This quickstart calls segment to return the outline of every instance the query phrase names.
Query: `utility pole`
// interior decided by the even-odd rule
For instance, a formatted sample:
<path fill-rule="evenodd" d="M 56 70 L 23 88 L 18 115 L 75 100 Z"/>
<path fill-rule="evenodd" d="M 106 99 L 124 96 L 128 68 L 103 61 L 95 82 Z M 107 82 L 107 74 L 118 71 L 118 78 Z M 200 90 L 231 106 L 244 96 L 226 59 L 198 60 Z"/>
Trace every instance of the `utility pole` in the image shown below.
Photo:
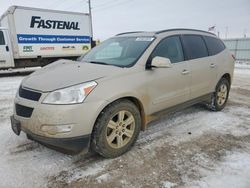
<path fill-rule="evenodd" d="M 93 30 L 92 17 L 92 13 L 91 0 L 88 0 L 88 3 L 89 7 L 88 5 L 89 9 L 90 23 L 90 29 L 91 31 L 90 30 L 91 34 L 91 46 L 92 48 L 93 40 Z"/>

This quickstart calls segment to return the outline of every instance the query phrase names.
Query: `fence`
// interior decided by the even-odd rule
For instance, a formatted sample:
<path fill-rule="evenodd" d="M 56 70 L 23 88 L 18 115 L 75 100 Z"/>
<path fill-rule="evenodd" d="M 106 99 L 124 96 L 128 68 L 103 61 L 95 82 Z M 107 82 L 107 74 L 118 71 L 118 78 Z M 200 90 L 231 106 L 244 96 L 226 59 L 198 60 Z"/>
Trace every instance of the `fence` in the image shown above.
<path fill-rule="evenodd" d="M 235 56 L 236 60 L 241 61 L 250 61 L 250 38 L 237 38 L 233 39 L 224 39 L 223 41 L 227 47 L 232 53 Z"/>

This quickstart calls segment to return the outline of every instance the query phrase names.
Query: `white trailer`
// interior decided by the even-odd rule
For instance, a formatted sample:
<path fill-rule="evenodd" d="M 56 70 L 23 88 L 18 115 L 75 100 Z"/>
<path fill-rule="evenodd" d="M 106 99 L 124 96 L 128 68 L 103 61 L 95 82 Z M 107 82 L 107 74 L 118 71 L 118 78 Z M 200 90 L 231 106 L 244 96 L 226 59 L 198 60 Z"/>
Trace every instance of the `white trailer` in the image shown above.
<path fill-rule="evenodd" d="M 86 52 L 91 48 L 92 35 L 91 30 L 91 22 L 89 14 L 52 10 L 15 6 L 11 6 L 0 18 L 0 69 L 15 68 L 26 67 L 43 66 L 61 58 L 67 58 L 74 59 Z"/>

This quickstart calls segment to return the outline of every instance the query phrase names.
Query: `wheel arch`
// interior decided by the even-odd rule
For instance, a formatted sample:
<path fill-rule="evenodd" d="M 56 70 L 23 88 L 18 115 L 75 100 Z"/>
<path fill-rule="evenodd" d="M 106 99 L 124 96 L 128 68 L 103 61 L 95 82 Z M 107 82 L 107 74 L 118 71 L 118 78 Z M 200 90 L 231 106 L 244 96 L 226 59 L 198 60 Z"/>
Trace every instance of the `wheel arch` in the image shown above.
<path fill-rule="evenodd" d="M 97 117 L 95 121 L 95 123 L 93 127 L 95 126 L 97 120 L 105 108 L 106 108 L 111 105 L 115 102 L 122 100 L 128 100 L 132 102 L 138 109 L 140 113 L 141 117 L 141 122 L 142 120 L 141 126 L 141 130 L 145 130 L 147 122 L 147 121 L 145 113 L 144 107 L 141 101 L 137 98 L 133 96 L 125 96 L 123 97 L 122 97 L 114 99 L 105 105 L 100 112 Z"/>
<path fill-rule="evenodd" d="M 117 100 L 120 100 L 125 99 L 129 100 L 134 103 L 137 107 L 140 113 L 142 122 L 141 126 L 141 130 L 145 130 L 146 126 L 146 117 L 143 105 L 141 101 L 137 98 L 136 97 L 128 96 L 130 97 L 125 97 Z"/>
<path fill-rule="evenodd" d="M 229 82 L 230 87 L 231 85 L 231 77 L 229 73 L 225 73 L 221 78 L 221 79 L 224 78 L 228 80 Z"/>

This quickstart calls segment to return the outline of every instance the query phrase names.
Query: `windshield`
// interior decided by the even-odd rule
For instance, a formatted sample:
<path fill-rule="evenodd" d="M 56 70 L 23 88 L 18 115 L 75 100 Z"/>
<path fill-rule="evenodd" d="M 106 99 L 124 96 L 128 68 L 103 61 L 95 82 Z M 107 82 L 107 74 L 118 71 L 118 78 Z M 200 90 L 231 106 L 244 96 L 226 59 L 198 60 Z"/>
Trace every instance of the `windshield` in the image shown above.
<path fill-rule="evenodd" d="M 99 45 L 94 48 L 86 54 L 81 57 L 80 61 L 99 64 L 112 65 L 122 67 L 128 67 L 134 65 L 136 62 L 154 39 L 153 37 L 119 37 L 115 38 L 112 38 L 105 41 Z"/>

